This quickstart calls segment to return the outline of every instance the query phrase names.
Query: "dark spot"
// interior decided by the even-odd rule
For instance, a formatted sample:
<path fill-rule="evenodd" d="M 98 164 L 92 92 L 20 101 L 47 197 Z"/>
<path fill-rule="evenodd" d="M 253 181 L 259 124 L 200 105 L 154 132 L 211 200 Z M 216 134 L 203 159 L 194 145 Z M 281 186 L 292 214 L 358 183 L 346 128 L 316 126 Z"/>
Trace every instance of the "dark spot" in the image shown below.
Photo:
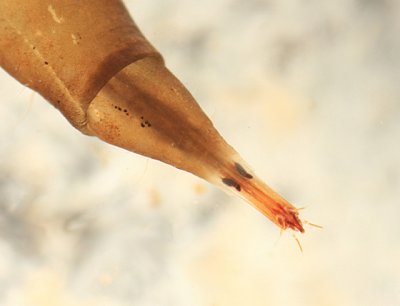
<path fill-rule="evenodd" d="M 148 120 L 144 120 L 144 118 L 142 115 L 141 118 L 142 122 L 141 120 L 141 126 L 144 127 L 150 127 L 152 126 L 150 122 Z"/>
<path fill-rule="evenodd" d="M 246 171 L 239 163 L 235 163 L 235 166 L 238 173 L 242 176 L 248 179 L 252 179 L 254 177 Z"/>
<path fill-rule="evenodd" d="M 59 100 L 57 100 L 57 103 L 60 104 L 62 102 Z"/>
<path fill-rule="evenodd" d="M 127 113 L 127 109 L 122 110 L 126 113 Z"/>
<path fill-rule="evenodd" d="M 48 62 L 46 61 L 43 63 L 46 65 L 48 65 Z"/>
<path fill-rule="evenodd" d="M 145 127 L 144 123 L 141 123 L 141 127 L 144 128 Z"/>
<path fill-rule="evenodd" d="M 129 114 L 130 113 L 126 112 L 126 115 L 129 116 Z"/>
<path fill-rule="evenodd" d="M 35 50 L 36 48 L 34 45 L 32 49 Z"/>
<path fill-rule="evenodd" d="M 122 111 L 122 108 L 120 107 L 117 108 L 119 109 L 117 110 Z"/>
<path fill-rule="evenodd" d="M 230 187 L 234 187 L 236 190 L 240 192 L 241 191 L 241 187 L 239 183 L 238 183 L 234 180 L 230 178 L 222 178 L 222 182 L 226 185 Z"/>

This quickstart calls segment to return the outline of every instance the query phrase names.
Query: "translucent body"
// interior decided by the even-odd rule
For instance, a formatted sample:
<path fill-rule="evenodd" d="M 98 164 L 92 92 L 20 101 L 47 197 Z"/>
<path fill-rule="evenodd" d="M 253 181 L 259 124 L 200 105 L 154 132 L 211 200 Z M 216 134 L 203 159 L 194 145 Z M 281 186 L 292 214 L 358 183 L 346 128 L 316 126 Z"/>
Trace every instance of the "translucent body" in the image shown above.
<path fill-rule="evenodd" d="M 164 65 L 161 55 L 149 44 L 135 25 L 121 2 L 117 0 L 82 1 L 69 6 L 67 1 L 58 1 L 53 6 L 41 0 L 26 1 L 12 1 L 0 0 L 0 65 L 17 79 L 38 92 L 61 111 L 71 124 L 84 133 L 96 136 L 109 143 L 137 153 L 157 159 L 198 176 L 244 198 L 282 229 L 290 229 L 305 232 L 298 216 L 298 210 L 270 188 L 246 168 L 246 164 L 239 155 L 221 136 L 189 92 Z"/>

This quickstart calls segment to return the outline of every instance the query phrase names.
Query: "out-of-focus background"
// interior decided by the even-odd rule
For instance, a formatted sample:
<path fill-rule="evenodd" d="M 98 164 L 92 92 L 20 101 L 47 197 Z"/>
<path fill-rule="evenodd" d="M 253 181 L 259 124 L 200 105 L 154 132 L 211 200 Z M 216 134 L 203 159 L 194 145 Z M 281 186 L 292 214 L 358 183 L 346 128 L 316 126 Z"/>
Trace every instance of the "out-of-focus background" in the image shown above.
<path fill-rule="evenodd" d="M 225 137 L 267 182 L 302 210 L 302 217 L 325 227 L 323 231 L 309 226 L 299 238 L 304 250 L 302 255 L 290 233 L 280 234 L 276 226 L 240 199 L 231 197 L 202 180 L 163 164 L 122 150 L 80 134 L 51 105 L 0 70 L 0 306 L 95 306 L 160 305 L 164 306 L 305 305 L 309 306 L 400 305 L 400 2 L 396 0 L 280 1 L 256 0 L 164 0 L 124 1 L 146 36 L 163 54 L 169 67 L 188 87 Z"/>

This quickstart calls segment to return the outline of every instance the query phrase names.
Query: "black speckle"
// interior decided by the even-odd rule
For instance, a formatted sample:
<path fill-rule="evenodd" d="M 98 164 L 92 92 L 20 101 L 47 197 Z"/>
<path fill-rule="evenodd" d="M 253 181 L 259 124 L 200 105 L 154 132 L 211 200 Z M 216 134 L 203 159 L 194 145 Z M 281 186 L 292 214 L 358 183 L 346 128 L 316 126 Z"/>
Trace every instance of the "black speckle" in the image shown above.
<path fill-rule="evenodd" d="M 127 113 L 127 109 L 122 110 L 126 113 Z"/>
<path fill-rule="evenodd" d="M 111 104 L 113 105 L 111 106 L 114 106 L 115 109 L 121 111 L 122 111 L 122 108 L 120 106 L 116 105 Z M 124 110 L 125 114 L 127 111 L 125 108 Z"/>
<path fill-rule="evenodd" d="M 35 50 L 36 48 L 34 45 L 32 49 Z"/>
<path fill-rule="evenodd" d="M 234 180 L 230 178 L 222 178 L 222 182 L 226 185 L 230 187 L 234 187 L 236 190 L 240 192 L 241 191 L 241 187 L 239 183 L 238 183 Z"/>
<path fill-rule="evenodd" d="M 141 118 L 142 122 L 141 120 L 141 126 L 144 127 L 150 127 L 152 126 L 150 122 L 148 120 L 144 120 L 144 118 L 142 115 Z"/>
<path fill-rule="evenodd" d="M 60 104 L 62 102 L 59 100 L 57 100 L 57 103 Z"/>
<path fill-rule="evenodd" d="M 144 128 L 145 126 L 145 124 L 143 123 L 141 123 L 141 127 Z"/>
<path fill-rule="evenodd" d="M 46 61 L 43 63 L 46 65 L 48 65 L 48 62 Z"/>
<path fill-rule="evenodd" d="M 248 179 L 252 179 L 254 177 L 246 171 L 239 163 L 235 163 L 235 167 L 238 173 L 242 176 Z"/>

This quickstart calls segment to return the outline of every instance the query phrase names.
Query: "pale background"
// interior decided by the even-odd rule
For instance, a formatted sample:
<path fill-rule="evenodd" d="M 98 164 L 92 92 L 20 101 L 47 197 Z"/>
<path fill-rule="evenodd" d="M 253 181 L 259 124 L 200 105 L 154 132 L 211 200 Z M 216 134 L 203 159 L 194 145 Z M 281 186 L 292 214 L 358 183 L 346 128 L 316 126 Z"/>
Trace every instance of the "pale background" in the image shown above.
<path fill-rule="evenodd" d="M 125 2 L 148 39 L 163 53 L 169 67 L 188 87 L 225 137 L 269 184 L 298 206 L 306 206 L 302 213 L 303 218 L 324 226 L 323 230 L 307 227 L 305 234 L 299 236 L 304 249 L 302 255 L 289 232 L 280 236 L 277 227 L 240 199 L 231 197 L 197 178 L 168 166 L 108 145 L 75 131 L 53 107 L 0 70 L 0 305 L 9 306 L 166 306 L 305 305 L 309 306 L 400 305 L 400 2 L 396 0 L 278 1 L 256 0 L 138 0 Z"/>

